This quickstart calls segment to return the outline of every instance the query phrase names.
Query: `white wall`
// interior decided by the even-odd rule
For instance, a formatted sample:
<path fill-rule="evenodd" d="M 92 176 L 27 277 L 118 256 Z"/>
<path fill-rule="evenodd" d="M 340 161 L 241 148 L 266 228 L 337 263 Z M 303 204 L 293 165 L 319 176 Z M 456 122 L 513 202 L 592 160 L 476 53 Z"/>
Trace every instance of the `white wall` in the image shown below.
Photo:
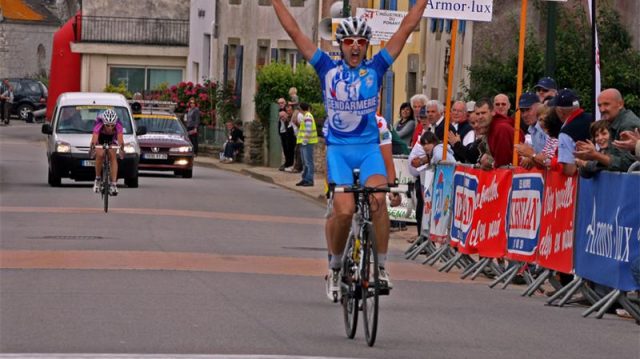
<path fill-rule="evenodd" d="M 205 44 L 206 35 L 212 36 L 212 27 L 214 19 L 215 1 L 209 0 L 191 0 L 190 4 L 189 25 L 189 53 L 187 63 L 187 69 L 186 80 L 198 83 L 203 82 L 203 78 L 210 78 L 210 65 L 213 61 L 210 50 L 211 44 Z"/>

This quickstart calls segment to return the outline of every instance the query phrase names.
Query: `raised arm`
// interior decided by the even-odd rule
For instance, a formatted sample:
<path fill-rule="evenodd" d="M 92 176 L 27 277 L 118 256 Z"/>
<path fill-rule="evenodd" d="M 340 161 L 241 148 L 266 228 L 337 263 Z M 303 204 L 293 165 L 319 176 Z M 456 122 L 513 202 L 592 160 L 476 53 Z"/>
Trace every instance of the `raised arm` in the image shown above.
<path fill-rule="evenodd" d="M 417 0 L 414 6 L 409 11 L 402 21 L 397 31 L 392 36 L 387 43 L 385 47 L 391 56 L 395 59 L 401 52 L 408 38 L 419 23 L 424 12 L 428 0 Z"/>
<path fill-rule="evenodd" d="M 282 26 L 296 45 L 298 49 L 306 60 L 309 61 L 317 50 L 317 46 L 313 43 L 311 39 L 304 34 L 300 29 L 299 25 L 283 3 L 282 0 L 272 0 L 272 4 L 278 18 Z"/>

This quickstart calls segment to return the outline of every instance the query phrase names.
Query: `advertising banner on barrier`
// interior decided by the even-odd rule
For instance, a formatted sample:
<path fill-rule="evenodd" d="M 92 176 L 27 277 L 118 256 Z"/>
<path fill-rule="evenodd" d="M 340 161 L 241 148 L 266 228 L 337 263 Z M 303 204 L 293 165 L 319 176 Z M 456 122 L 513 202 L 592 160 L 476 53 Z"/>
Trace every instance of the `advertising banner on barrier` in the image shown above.
<path fill-rule="evenodd" d="M 507 212 L 509 197 L 512 181 L 512 170 L 508 169 L 496 169 L 489 171 L 480 171 L 478 187 L 476 197 L 476 205 L 471 226 L 471 230 L 468 236 L 468 241 L 470 245 L 477 247 L 479 256 L 497 258 L 503 257 L 506 253 L 506 246 L 507 236 L 506 232 Z"/>
<path fill-rule="evenodd" d="M 432 203 L 432 212 L 430 224 L 430 239 L 435 242 L 442 243 L 446 243 L 449 236 L 449 232 L 452 208 L 453 188 L 453 178 L 455 167 L 454 163 L 437 165 L 433 184 Z"/>
<path fill-rule="evenodd" d="M 565 273 L 571 273 L 573 269 L 573 246 L 575 201 L 577 190 L 577 175 L 570 177 L 555 171 L 547 171 L 545 178 L 545 184 L 542 216 L 541 220 L 536 261 L 540 266 Z"/>
<path fill-rule="evenodd" d="M 535 261 L 542 210 L 542 204 L 544 185 L 544 175 L 543 171 L 537 169 L 529 170 L 519 167 L 514 169 L 511 194 L 511 199 L 509 205 L 507 225 L 507 258 L 513 260 L 531 263 Z"/>
<path fill-rule="evenodd" d="M 398 193 L 399 199 L 391 200 L 387 195 L 387 207 L 390 220 L 407 222 L 412 223 L 416 223 L 415 208 L 415 196 L 413 192 L 408 195 L 404 193 Z M 413 184 L 414 178 L 408 171 L 408 160 L 405 158 L 394 158 L 393 160 L 397 179 L 399 184 Z"/>
<path fill-rule="evenodd" d="M 602 172 L 597 176 L 591 179 L 580 178 L 575 235 L 575 272 L 582 277 L 607 286 L 626 291 L 640 290 L 640 284 L 633 279 L 631 267 L 640 265 L 640 175 L 634 174 L 607 172 Z"/>
<path fill-rule="evenodd" d="M 471 228 L 476 203 L 476 193 L 479 181 L 478 178 L 479 170 L 464 166 L 456 166 L 453 178 L 453 219 L 451 222 L 451 227 L 450 236 L 451 240 L 450 245 L 458 247 L 461 253 L 468 254 L 476 253 L 476 248 L 470 246 L 467 242 L 467 237 Z"/>
<path fill-rule="evenodd" d="M 422 234 L 428 236 L 430 229 L 430 220 L 432 213 L 432 185 L 434 177 L 435 171 L 434 167 L 426 167 L 426 169 L 420 172 L 420 180 L 422 187 L 422 191 L 424 202 L 424 206 L 422 215 L 421 228 Z"/>

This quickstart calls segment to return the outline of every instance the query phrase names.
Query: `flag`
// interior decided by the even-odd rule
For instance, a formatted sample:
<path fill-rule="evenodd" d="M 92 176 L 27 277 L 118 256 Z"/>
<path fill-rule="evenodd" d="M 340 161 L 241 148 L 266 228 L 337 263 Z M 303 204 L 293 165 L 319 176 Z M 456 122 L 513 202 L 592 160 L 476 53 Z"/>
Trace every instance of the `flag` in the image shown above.
<path fill-rule="evenodd" d="M 593 27 L 595 27 L 593 32 L 595 37 L 594 41 L 595 63 L 594 70 L 595 74 L 594 76 L 595 80 L 594 87 L 594 98 L 597 102 L 597 97 L 601 91 L 601 85 L 600 62 L 600 58 L 598 37 L 597 30 L 596 17 L 595 6 L 591 6 L 593 1 L 595 3 L 596 0 L 588 0 L 588 4 L 591 22 Z M 593 105 L 596 106 L 595 116 L 596 120 L 600 120 L 601 116 L 599 111 L 597 109 L 597 103 Z"/>

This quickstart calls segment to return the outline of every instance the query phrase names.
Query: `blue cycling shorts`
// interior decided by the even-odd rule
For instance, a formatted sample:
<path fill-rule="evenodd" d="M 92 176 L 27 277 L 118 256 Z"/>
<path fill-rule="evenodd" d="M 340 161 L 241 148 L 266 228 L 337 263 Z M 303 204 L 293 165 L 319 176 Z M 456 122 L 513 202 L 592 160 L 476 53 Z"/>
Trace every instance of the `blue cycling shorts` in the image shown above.
<path fill-rule="evenodd" d="M 365 184 L 371 175 L 381 175 L 386 177 L 386 170 L 383 158 L 378 144 L 372 144 L 327 145 L 327 164 L 328 182 L 333 183 L 340 186 L 353 184 L 353 175 L 352 171 L 355 167 L 360 169 L 360 180 L 361 184 Z"/>

